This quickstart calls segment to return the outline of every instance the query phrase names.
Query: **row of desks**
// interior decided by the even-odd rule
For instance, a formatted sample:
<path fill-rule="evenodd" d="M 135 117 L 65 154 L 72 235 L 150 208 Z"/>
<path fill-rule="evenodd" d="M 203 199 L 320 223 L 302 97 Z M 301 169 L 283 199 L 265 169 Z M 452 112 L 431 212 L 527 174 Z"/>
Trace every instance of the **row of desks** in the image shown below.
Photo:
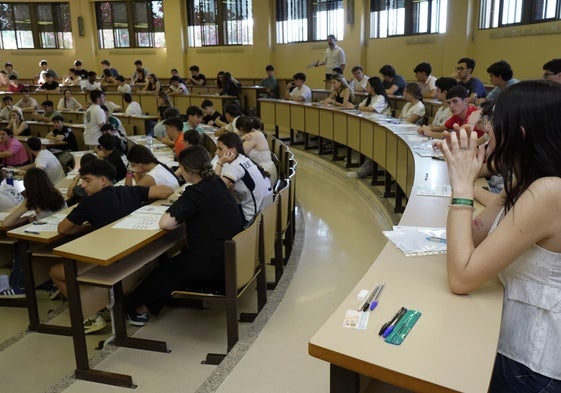
<path fill-rule="evenodd" d="M 451 293 L 447 283 L 445 255 L 406 257 L 392 243 L 388 243 L 359 282 L 309 341 L 308 350 L 310 355 L 330 363 L 331 392 L 359 392 L 360 374 L 397 386 L 419 392 L 487 392 L 495 357 L 501 318 L 503 287 L 495 280 L 468 295 L 458 296 Z M 449 198 L 416 195 L 417 188 L 424 185 L 435 186 L 449 184 L 445 162 L 420 156 L 412 151 L 421 136 L 405 135 L 407 127 L 380 122 L 354 111 L 342 111 L 286 101 L 262 100 L 261 105 L 263 121 L 268 129 L 298 130 L 321 136 L 349 147 L 373 159 L 393 175 L 410 199 L 399 225 L 427 227 L 445 227 Z M 388 345 L 378 335 L 378 330 L 402 306 L 422 312 L 422 316 L 401 346 Z M 382 281 L 386 284 L 377 308 L 370 313 L 368 324 L 365 330 L 345 328 L 343 322 L 348 309 L 356 310 L 358 293 L 364 289 L 369 290 Z"/>

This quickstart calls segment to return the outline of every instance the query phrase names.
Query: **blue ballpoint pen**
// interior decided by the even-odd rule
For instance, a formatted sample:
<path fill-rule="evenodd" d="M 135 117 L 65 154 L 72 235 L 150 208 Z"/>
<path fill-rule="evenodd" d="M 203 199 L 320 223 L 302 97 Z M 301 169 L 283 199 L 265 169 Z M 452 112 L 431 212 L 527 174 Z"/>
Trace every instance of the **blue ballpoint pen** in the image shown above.
<path fill-rule="evenodd" d="M 378 299 L 383 289 L 385 284 L 383 282 L 378 288 L 377 292 L 374 296 L 372 301 L 370 304 L 370 311 L 374 310 L 378 304 Z"/>
<path fill-rule="evenodd" d="M 403 307 L 402 307 L 397 315 L 393 318 L 393 322 L 386 328 L 382 335 L 383 338 L 386 338 L 393 330 L 407 311 L 407 309 Z"/>

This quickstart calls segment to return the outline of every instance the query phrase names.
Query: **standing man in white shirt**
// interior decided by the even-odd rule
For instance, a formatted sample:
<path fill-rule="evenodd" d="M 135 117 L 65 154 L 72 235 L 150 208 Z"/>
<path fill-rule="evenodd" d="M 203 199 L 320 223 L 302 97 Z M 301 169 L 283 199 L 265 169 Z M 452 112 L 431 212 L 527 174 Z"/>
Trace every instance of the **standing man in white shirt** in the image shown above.
<path fill-rule="evenodd" d="M 317 60 L 315 64 L 316 67 L 323 65 L 327 66 L 326 67 L 325 72 L 326 72 L 325 77 L 328 82 L 331 78 L 332 74 L 337 73 L 332 70 L 338 67 L 343 71 L 344 71 L 346 63 L 346 59 L 344 50 L 337 45 L 337 41 L 335 35 L 328 35 L 327 39 L 328 47 L 325 52 L 324 56 L 322 60 Z"/>
<path fill-rule="evenodd" d="M 99 90 L 94 90 L 90 92 L 90 99 L 92 103 L 84 114 L 84 123 L 85 127 L 84 132 L 84 142 L 91 150 L 98 146 L 98 138 L 102 135 L 101 126 L 105 124 L 107 120 L 104 110 L 99 106 L 105 103 L 105 95 L 103 91 Z"/>

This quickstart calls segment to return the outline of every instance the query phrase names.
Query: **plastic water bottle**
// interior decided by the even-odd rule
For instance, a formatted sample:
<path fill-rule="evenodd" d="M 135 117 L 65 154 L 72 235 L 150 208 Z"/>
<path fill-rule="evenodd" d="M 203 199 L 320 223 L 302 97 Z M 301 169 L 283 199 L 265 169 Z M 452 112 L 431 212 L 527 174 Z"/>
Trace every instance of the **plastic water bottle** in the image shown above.
<path fill-rule="evenodd" d="M 9 185 L 14 186 L 14 175 L 13 171 L 7 171 L 6 182 Z"/>

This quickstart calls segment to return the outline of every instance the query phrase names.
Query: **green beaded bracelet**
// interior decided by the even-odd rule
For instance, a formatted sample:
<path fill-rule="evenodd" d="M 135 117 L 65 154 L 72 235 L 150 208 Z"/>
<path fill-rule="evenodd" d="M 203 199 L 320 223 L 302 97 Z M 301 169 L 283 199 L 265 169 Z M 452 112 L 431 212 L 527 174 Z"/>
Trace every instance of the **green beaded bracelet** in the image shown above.
<path fill-rule="evenodd" d="M 473 199 L 459 198 L 452 198 L 452 200 L 451 204 L 454 205 L 459 205 L 474 206 L 474 203 Z"/>

